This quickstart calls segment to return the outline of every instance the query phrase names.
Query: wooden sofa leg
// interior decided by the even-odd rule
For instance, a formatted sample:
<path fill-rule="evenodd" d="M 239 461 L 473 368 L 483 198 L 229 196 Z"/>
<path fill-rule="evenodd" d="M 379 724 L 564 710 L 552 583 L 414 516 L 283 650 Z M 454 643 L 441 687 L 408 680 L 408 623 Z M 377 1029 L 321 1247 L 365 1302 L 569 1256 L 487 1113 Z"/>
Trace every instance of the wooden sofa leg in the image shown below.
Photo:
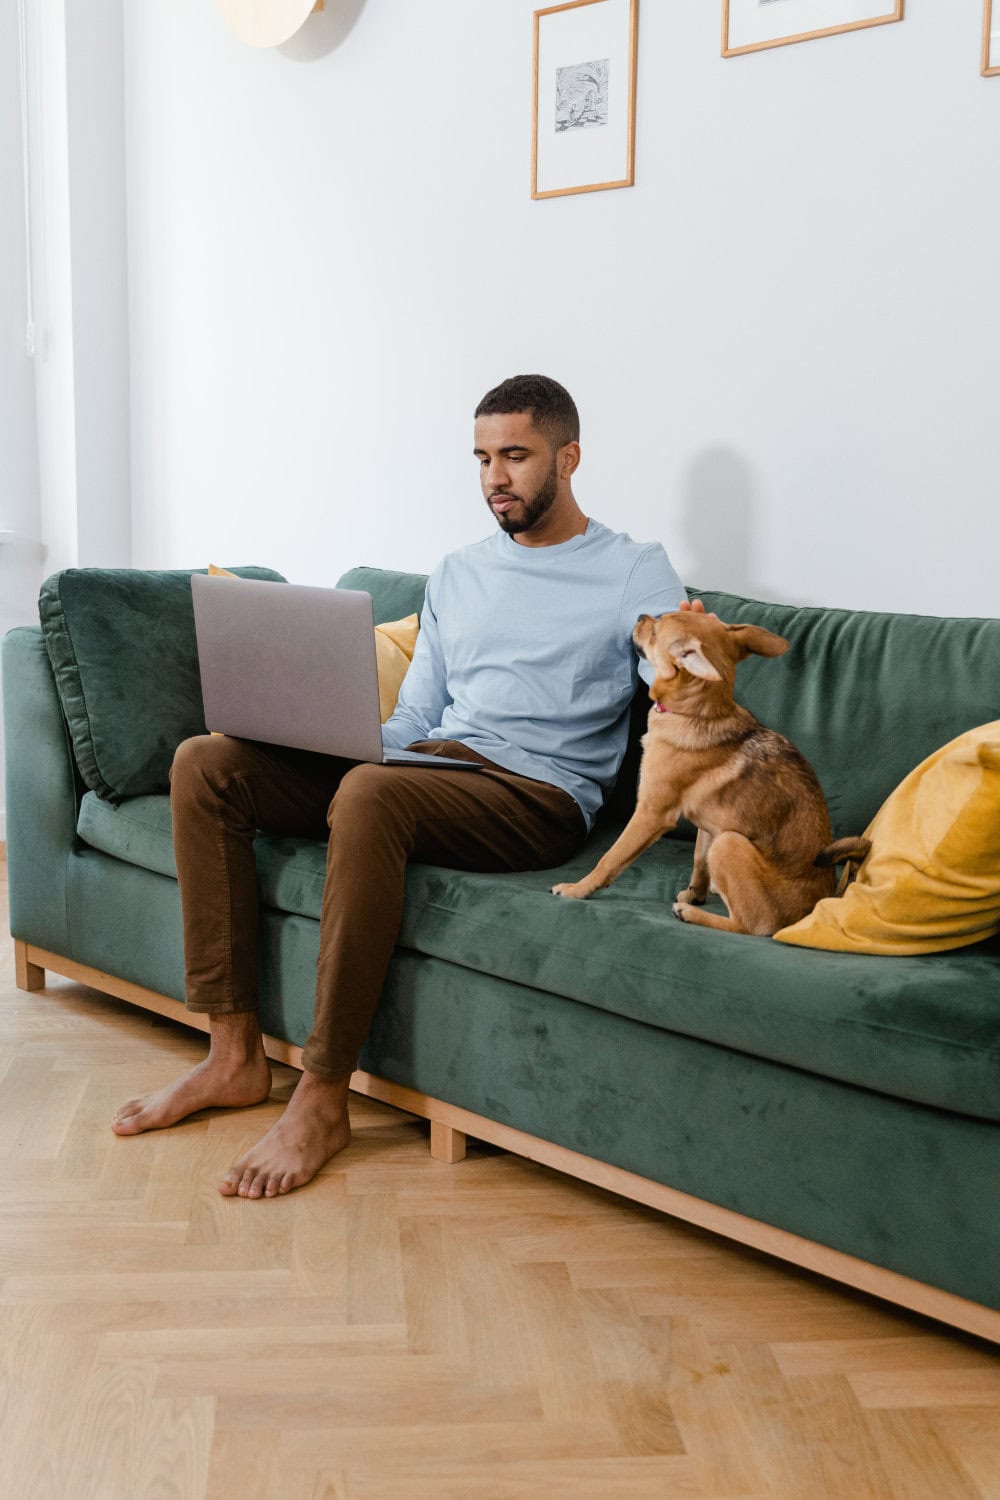
<path fill-rule="evenodd" d="M 430 1145 L 431 1155 L 434 1160 L 448 1164 L 456 1164 L 466 1157 L 466 1134 L 448 1125 L 432 1120 L 431 1124 Z"/>
<path fill-rule="evenodd" d="M 36 992 L 44 988 L 45 982 L 45 969 L 28 960 L 28 945 L 20 940 L 14 940 L 16 984 L 19 989 L 29 992 Z"/>

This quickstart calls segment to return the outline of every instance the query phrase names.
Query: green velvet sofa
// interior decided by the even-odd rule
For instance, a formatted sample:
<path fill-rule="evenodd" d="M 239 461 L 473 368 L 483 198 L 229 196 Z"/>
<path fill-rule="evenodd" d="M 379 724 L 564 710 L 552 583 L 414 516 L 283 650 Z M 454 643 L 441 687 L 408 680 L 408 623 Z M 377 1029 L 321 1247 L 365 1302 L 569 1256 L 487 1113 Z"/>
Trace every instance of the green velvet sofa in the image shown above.
<path fill-rule="evenodd" d="M 995 940 L 949 954 L 892 959 L 814 952 L 677 923 L 669 907 L 691 868 L 690 829 L 661 841 L 605 892 L 585 903 L 560 902 L 548 893 L 554 879 L 577 879 L 614 837 L 631 806 L 645 708 L 637 694 L 629 759 L 588 847 L 558 874 L 480 875 L 412 865 L 400 942 L 354 1086 L 428 1117 L 434 1154 L 457 1161 L 466 1134 L 485 1139 L 956 1326 L 1000 1342 L 1000 944 Z M 48 580 L 40 601 L 42 628 L 17 628 L 3 640 L 10 914 L 21 987 L 40 988 L 47 968 L 197 1025 L 184 1011 L 181 926 L 165 775 L 176 743 L 203 728 L 188 573 L 71 570 Z M 837 836 L 862 831 L 886 795 L 929 752 L 971 726 L 1000 717 L 1000 621 L 871 614 L 766 604 L 704 590 L 705 602 L 727 620 L 752 619 L 790 638 L 791 648 L 780 661 L 748 660 L 738 672 L 737 694 L 762 720 L 789 735 L 818 769 Z M 310 1026 L 324 857 L 320 842 L 259 837 L 262 1019 L 271 1055 L 295 1062 Z M 423 577 L 357 568 L 340 584 L 370 590 L 379 622 L 420 608 Z"/>

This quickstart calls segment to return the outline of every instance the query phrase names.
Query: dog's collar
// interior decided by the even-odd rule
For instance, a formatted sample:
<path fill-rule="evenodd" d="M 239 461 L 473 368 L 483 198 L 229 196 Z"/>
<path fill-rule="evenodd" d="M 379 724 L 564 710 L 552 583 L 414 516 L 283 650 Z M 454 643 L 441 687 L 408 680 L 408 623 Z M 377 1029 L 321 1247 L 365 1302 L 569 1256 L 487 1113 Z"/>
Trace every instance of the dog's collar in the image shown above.
<path fill-rule="evenodd" d="M 673 711 L 668 707 L 663 706 L 660 702 L 655 702 L 653 706 L 655 712 L 660 713 L 669 713 Z"/>

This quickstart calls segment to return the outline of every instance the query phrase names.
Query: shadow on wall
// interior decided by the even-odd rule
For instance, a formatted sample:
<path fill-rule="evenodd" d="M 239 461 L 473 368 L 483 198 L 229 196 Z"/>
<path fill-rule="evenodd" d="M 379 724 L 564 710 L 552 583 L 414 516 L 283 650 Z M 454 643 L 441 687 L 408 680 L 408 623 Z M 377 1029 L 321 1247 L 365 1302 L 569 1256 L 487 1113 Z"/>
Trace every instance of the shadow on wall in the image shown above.
<path fill-rule="evenodd" d="M 685 581 L 697 587 L 721 590 L 768 602 L 797 602 L 788 594 L 776 592 L 774 586 L 757 580 L 754 558 L 759 550 L 759 532 L 755 520 L 755 481 L 748 462 L 732 449 L 718 447 L 705 450 L 693 459 L 682 482 L 681 533 L 689 563 Z"/>
<path fill-rule="evenodd" d="M 325 10 L 310 16 L 304 26 L 288 42 L 281 45 L 277 50 L 291 60 L 308 62 L 324 57 L 336 49 L 347 37 L 355 25 L 367 0 L 326 0 Z"/>

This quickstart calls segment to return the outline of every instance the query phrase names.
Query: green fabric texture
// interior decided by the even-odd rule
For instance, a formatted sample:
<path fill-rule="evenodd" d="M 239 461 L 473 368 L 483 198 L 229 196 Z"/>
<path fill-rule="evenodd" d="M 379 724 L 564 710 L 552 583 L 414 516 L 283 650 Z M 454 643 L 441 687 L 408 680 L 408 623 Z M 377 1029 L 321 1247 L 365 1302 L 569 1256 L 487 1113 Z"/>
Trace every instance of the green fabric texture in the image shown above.
<path fill-rule="evenodd" d="M 995 1188 L 1000 1168 L 1000 1132 L 997 1125 L 911 1104 L 676 1034 L 416 954 L 399 952 L 394 961 L 361 1065 L 380 1075 L 623 1168 L 993 1307 L 998 1306 Z M 70 862 L 69 905 L 75 958 L 177 998 L 182 977 L 178 888 L 175 882 L 85 849 Z M 309 1032 L 319 928 L 314 920 L 265 910 L 261 928 L 262 1023 L 267 1031 L 301 1045 Z"/>
<path fill-rule="evenodd" d="M 38 627 L 18 627 L 5 634 L 2 644 L 7 859 L 12 937 L 61 954 L 70 952 L 65 895 L 65 864 L 74 845 L 77 813 L 77 784 L 72 754 L 42 636 Z"/>
<path fill-rule="evenodd" d="M 405 618 L 414 613 L 421 613 L 428 575 L 405 573 L 369 567 L 357 567 L 344 574 L 338 581 L 336 587 L 368 592 L 372 597 L 375 624 Z"/>
<path fill-rule="evenodd" d="M 906 1099 L 989 1119 L 1000 1119 L 1000 938 L 956 953 L 893 959 L 802 951 L 759 939 L 686 926 L 672 918 L 670 902 L 689 880 L 692 846 L 667 838 L 636 862 L 613 887 L 584 903 L 559 901 L 549 894 L 552 872 L 484 875 L 413 864 L 408 870 L 401 946 L 471 971 L 564 997 L 650 1025 Z M 79 835 L 97 849 L 164 875 L 175 874 L 167 797 L 135 798 L 116 810 L 89 793 L 81 807 Z M 319 921 L 325 875 L 325 845 L 318 841 L 260 836 L 256 844 L 261 900 L 269 908 Z M 594 834 L 583 851 L 559 871 L 560 879 L 584 874 L 615 835 L 610 829 Z"/>
<path fill-rule="evenodd" d="M 750 657 L 736 668 L 736 698 L 768 726 L 786 735 L 813 764 L 826 796 L 836 837 L 862 833 L 888 795 L 928 755 L 971 727 L 1000 718 L 1000 620 L 941 618 L 759 603 L 726 593 L 706 591 L 700 596 L 725 622 L 755 622 L 789 639 L 791 648 L 778 660 Z"/>
<path fill-rule="evenodd" d="M 190 585 L 192 570 L 67 569 L 48 578 L 40 591 L 39 610 L 42 630 L 81 776 L 88 787 L 110 801 L 166 789 L 173 752 L 182 740 L 205 731 Z M 281 575 L 263 567 L 231 568 L 243 577 L 284 581 Z"/>
<path fill-rule="evenodd" d="M 901 1101 L 560 1000 L 545 993 L 467 973 L 449 964 L 402 952 L 393 964 L 362 1064 L 372 1071 L 590 1156 L 993 1307 L 999 1307 L 996 1183 L 1000 1169 L 1000 1129 L 995 1125 Z"/>
<path fill-rule="evenodd" d="M 67 915 L 71 946 L 68 951 L 74 960 L 184 1003 L 184 963 L 180 889 L 177 882 L 109 857 L 80 845 L 66 867 Z M 304 1003 L 311 1007 L 315 980 L 314 975 L 304 988 Z"/>

